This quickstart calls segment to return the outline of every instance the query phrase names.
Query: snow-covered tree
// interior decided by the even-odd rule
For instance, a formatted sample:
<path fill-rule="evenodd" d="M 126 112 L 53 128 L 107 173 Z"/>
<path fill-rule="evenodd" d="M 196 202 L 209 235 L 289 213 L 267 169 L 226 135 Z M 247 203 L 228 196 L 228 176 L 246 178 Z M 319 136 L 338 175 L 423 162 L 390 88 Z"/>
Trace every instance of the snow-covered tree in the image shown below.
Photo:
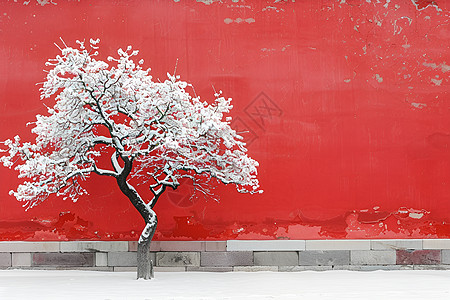
<path fill-rule="evenodd" d="M 119 49 L 117 58 L 108 57 L 107 62 L 96 58 L 99 40 L 91 40 L 87 49 L 83 42 L 77 41 L 80 46 L 73 48 L 64 44 L 60 54 L 46 63 L 49 68 L 46 79 L 41 89 L 41 99 L 54 98 L 54 105 L 48 108 L 48 115 L 37 115 L 32 131 L 36 136 L 35 142 L 22 142 L 18 136 L 4 142 L 8 148 L 0 159 L 4 166 L 18 170 L 20 178 L 28 178 L 12 193 L 27 209 L 37 205 L 53 194 L 69 198 L 75 201 L 86 192 L 81 185 L 92 173 L 115 178 L 119 188 L 141 215 L 146 224 L 138 242 L 138 278 L 150 279 L 153 275 L 152 263 L 149 258 L 150 243 L 156 230 L 157 218 L 153 208 L 167 187 L 174 189 L 178 187 L 182 178 L 192 178 L 200 191 L 208 192 L 208 179 L 214 178 L 218 181 L 227 184 L 234 184 L 239 192 L 261 193 L 256 175 L 258 163 L 247 155 L 245 145 L 241 137 L 230 126 L 231 99 L 227 99 L 216 93 L 214 103 L 202 102 L 199 97 L 193 97 L 185 90 L 190 87 L 186 82 L 180 81 L 178 76 L 168 74 L 168 79 L 163 82 L 153 81 L 148 69 L 142 69 L 143 59 L 136 63 L 132 59 L 139 53 L 130 46 L 125 50 Z M 131 177 L 148 185 L 152 199 L 143 199 L 130 182 Z"/>

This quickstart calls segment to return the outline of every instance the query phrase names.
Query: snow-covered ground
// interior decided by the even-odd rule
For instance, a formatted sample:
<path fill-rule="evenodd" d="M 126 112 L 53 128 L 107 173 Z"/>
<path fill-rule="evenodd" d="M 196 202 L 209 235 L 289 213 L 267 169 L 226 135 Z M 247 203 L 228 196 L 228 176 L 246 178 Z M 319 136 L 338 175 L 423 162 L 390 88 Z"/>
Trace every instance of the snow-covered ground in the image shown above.
<path fill-rule="evenodd" d="M 0 299 L 156 299 L 287 299 L 362 299 L 366 300 L 375 299 L 380 300 L 419 299 L 446 300 L 450 299 L 450 271 L 384 271 L 364 272 L 338 271 L 285 273 L 267 272 L 243 273 L 239 272 L 229 273 L 156 273 L 156 279 L 149 281 L 135 280 L 135 273 L 121 273 L 86 271 L 47 271 L 25 270 L 2 270 L 0 274 Z"/>

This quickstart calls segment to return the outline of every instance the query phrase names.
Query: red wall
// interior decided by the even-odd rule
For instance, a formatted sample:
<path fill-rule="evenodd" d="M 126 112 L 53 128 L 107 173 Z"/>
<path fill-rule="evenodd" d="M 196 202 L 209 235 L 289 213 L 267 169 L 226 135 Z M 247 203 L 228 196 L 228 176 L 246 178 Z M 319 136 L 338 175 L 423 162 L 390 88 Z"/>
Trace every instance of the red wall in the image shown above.
<path fill-rule="evenodd" d="M 177 66 L 177 73 L 195 86 L 196 93 L 206 99 L 212 99 L 213 88 L 234 99 L 234 127 L 248 131 L 249 153 L 260 162 L 260 181 L 265 192 L 261 195 L 240 195 L 230 186 L 216 188 L 220 201 L 197 199 L 192 203 L 188 201 L 189 185 L 165 196 L 155 207 L 159 217 L 157 239 L 287 239 L 364 238 L 450 238 L 450 109 L 449 100 L 450 48 L 450 1 L 403 0 L 241 1 L 200 0 L 196 1 L 55 0 L 51 3 L 18 0 L 0 1 L 0 141 L 18 134 L 28 139 L 32 138 L 27 122 L 35 120 L 35 114 L 46 112 L 35 84 L 44 80 L 44 62 L 59 52 L 53 44 L 61 38 L 74 47 L 76 39 L 101 38 L 102 57 L 113 54 L 118 47 L 134 46 L 152 69 L 154 77 L 163 78 Z M 112 179 L 93 176 L 85 185 L 91 194 L 73 203 L 54 198 L 27 212 L 7 193 L 18 185 L 16 171 L 0 168 L 0 240 L 136 239 L 144 225 L 139 216 L 119 191 Z"/>

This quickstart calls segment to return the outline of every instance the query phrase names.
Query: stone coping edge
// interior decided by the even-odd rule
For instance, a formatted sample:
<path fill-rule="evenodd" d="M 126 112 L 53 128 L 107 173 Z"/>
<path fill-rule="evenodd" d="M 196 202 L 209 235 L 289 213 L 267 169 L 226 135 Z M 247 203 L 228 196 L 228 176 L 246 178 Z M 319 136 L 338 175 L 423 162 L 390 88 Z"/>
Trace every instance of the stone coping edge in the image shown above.
<path fill-rule="evenodd" d="M 238 240 L 216 241 L 153 241 L 151 251 L 225 251 L 315 251 L 338 250 L 437 250 L 450 249 L 450 239 L 358 239 L 351 239 L 347 240 Z M 137 250 L 137 241 L 0 241 L 0 253 L 5 252 L 9 252 L 13 253 L 20 252 L 124 252 Z"/>

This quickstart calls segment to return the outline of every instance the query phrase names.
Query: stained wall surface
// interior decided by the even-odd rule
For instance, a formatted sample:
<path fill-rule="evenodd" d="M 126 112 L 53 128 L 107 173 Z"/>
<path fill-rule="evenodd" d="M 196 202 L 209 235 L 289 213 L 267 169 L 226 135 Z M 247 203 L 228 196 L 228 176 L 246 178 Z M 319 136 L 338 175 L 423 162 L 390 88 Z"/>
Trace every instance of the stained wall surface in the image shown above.
<path fill-rule="evenodd" d="M 61 37 L 69 45 L 74 46 L 77 39 L 101 38 L 101 57 L 113 56 L 117 48 L 131 45 L 141 51 L 139 57 L 145 59 L 144 67 L 152 67 L 152 76 L 164 80 L 167 72 L 175 72 L 195 87 L 195 92 L 205 100 L 212 100 L 214 90 L 222 90 L 225 96 L 234 98 L 233 127 L 242 132 L 248 144 L 249 154 L 260 162 L 259 175 L 264 193 L 260 195 L 241 195 L 230 186 L 219 186 L 214 190 L 221 200 L 189 199 L 192 186 L 188 181 L 177 191 L 168 191 L 155 208 L 160 220 L 155 239 L 164 240 L 413 238 L 450 238 L 450 107 L 449 103 L 450 45 L 450 0 L 332 0 L 310 1 L 179 0 L 171 1 L 103 0 L 7 0 L 0 3 L 0 141 L 18 134 L 25 139 L 32 139 L 29 122 L 35 120 L 35 114 L 46 114 L 45 102 L 39 101 L 39 82 L 43 81 L 46 60 L 57 55 Z M 83 184 L 90 193 L 74 203 L 54 197 L 26 212 L 8 192 L 19 184 L 16 171 L 1 167 L 0 172 L 0 240 L 135 240 L 144 226 L 139 215 L 121 194 L 112 179 L 93 176 Z"/>

